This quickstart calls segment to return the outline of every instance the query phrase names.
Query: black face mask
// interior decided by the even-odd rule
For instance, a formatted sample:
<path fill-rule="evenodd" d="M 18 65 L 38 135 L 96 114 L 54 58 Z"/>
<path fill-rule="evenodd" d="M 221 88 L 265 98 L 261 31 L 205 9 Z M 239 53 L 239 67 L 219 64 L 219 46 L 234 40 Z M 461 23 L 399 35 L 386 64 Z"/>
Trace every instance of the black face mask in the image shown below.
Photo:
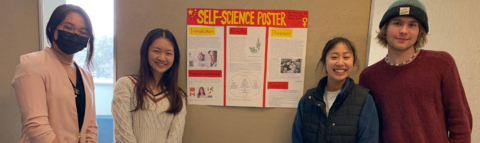
<path fill-rule="evenodd" d="M 57 30 L 58 32 L 58 37 L 55 41 L 56 44 L 60 50 L 64 53 L 69 55 L 74 54 L 82 50 L 86 47 L 89 40 L 89 38 L 87 37 L 79 36 L 79 35 L 75 33 L 71 33 L 66 31 L 61 30 Z"/>

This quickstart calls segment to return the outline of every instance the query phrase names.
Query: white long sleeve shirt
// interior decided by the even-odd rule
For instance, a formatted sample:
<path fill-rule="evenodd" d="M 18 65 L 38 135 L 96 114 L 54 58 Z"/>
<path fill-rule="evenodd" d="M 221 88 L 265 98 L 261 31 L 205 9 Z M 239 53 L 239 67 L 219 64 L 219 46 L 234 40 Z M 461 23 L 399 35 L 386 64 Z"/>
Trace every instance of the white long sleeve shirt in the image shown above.
<path fill-rule="evenodd" d="M 130 112 L 135 108 L 136 100 L 135 85 L 136 79 L 131 76 L 119 78 L 115 86 L 112 104 L 112 113 L 115 125 L 115 130 L 114 132 L 117 143 L 181 143 L 184 130 L 186 111 L 186 101 L 183 99 L 183 109 L 176 115 L 164 112 L 169 108 L 170 104 L 168 98 L 163 94 L 155 96 L 148 92 L 147 93 L 148 98 L 144 102 L 146 110 L 139 110 L 134 112 Z"/>

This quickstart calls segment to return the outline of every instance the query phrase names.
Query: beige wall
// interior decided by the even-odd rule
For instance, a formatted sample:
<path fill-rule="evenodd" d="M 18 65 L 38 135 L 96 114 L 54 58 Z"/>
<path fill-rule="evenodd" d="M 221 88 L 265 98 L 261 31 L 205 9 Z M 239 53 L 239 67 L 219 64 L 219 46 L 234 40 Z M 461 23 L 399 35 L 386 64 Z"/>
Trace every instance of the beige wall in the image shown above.
<path fill-rule="evenodd" d="M 168 0 L 144 1 L 117 0 L 115 12 L 116 54 L 117 78 L 137 72 L 139 65 L 139 49 L 146 34 L 151 30 L 158 27 L 169 29 L 174 33 L 179 44 L 181 54 L 180 77 L 180 86 L 186 90 L 186 36 L 187 31 L 186 24 L 187 8 L 249 9 L 280 9 L 303 10 L 309 11 L 309 23 L 307 45 L 306 68 L 305 90 L 315 86 L 322 75 L 315 79 L 315 68 L 326 41 L 336 36 L 343 36 L 349 38 L 356 44 L 360 61 L 364 61 L 367 37 L 370 8 L 370 0 L 335 0 L 306 0 L 302 1 L 282 0 L 247 0 L 241 1 L 209 0 L 178 0 L 174 1 Z M 296 109 L 268 108 L 247 108 L 188 105 L 187 112 L 184 142 L 189 143 L 216 142 L 243 143 L 250 142 L 273 143 L 291 142 L 291 130 Z M 358 81 L 359 71 L 351 77 Z M 360 69 L 363 69 L 364 62 L 360 62 Z"/>
<path fill-rule="evenodd" d="M 37 0 L 22 0 L 18 1 L 2 0 L 0 3 L 0 69 L 0 142 L 10 143 L 19 142 L 21 126 L 20 121 L 20 115 L 15 93 L 11 85 L 16 65 L 18 64 L 20 55 L 39 50 L 38 9 Z"/>
<path fill-rule="evenodd" d="M 311 25 L 308 32 L 306 73 L 305 90 L 314 86 L 319 78 L 315 78 L 314 67 L 318 61 L 321 50 L 327 40 L 335 36 L 344 36 L 354 41 L 358 49 L 360 61 L 364 61 L 366 51 L 370 1 L 366 0 L 352 2 L 347 0 L 330 1 L 326 0 L 292 1 L 288 0 L 246 1 L 239 2 L 214 0 L 140 1 L 116 0 L 116 59 L 117 78 L 126 75 L 135 73 L 138 67 L 139 49 L 141 42 L 148 31 L 157 27 L 166 28 L 173 31 L 181 48 L 181 56 L 185 58 L 186 46 L 186 8 L 195 7 L 205 8 L 278 9 L 309 10 Z M 473 54 L 479 54 L 480 44 L 478 40 L 480 27 L 477 23 L 480 16 L 476 9 L 480 5 L 478 1 L 457 2 L 446 0 L 424 0 L 428 10 L 431 28 L 428 42 L 426 49 L 444 50 L 449 52 L 456 60 L 472 111 L 474 119 L 474 129 L 472 142 L 480 142 L 480 127 L 475 119 L 480 117 L 480 98 L 476 95 L 480 94 L 479 89 L 474 87 L 480 82 L 480 60 L 476 60 Z M 289 142 L 292 122 L 296 109 L 274 109 L 202 106 L 189 105 L 184 138 L 184 142 Z M 19 1 L 5 1 L 0 1 L 0 72 L 0 142 L 18 142 L 20 135 L 20 116 L 17 103 L 11 83 L 14 71 L 20 55 L 35 51 L 39 48 L 38 10 L 37 1 L 33 0 Z M 384 12 L 392 0 L 377 0 L 373 2 L 379 10 Z M 182 61 L 180 83 L 181 87 L 185 89 L 186 85 L 186 72 L 185 61 Z M 379 19 L 375 22 L 375 15 L 372 20 L 376 29 Z M 357 81 L 359 72 L 351 76 Z M 386 55 L 385 54 L 369 54 L 374 55 Z M 363 69 L 362 62 L 359 69 Z"/>
<path fill-rule="evenodd" d="M 480 53 L 480 14 L 478 10 L 480 7 L 480 1 L 476 0 L 461 0 L 457 1 L 447 0 L 422 0 L 426 7 L 429 20 L 429 35 L 427 36 L 428 42 L 423 49 L 448 51 L 455 59 L 466 94 L 473 117 L 473 122 L 472 143 L 480 143 L 480 114 L 480 90 L 478 87 L 480 84 L 480 60 L 478 57 Z M 389 6 L 395 0 L 374 0 L 372 10 L 373 10 L 372 25 L 370 32 L 373 38 L 368 39 L 370 42 L 369 65 L 376 63 L 386 55 L 387 49 L 383 48 L 373 39 L 376 35 L 376 31 L 379 31 L 378 25 L 383 15 Z"/>

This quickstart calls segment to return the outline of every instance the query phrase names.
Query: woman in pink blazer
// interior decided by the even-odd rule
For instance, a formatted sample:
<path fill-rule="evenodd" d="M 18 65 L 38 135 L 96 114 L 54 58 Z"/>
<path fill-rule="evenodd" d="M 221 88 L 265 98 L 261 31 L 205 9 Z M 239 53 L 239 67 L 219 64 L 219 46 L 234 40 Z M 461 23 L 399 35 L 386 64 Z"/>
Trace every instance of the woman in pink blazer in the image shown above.
<path fill-rule="evenodd" d="M 20 108 L 22 128 L 20 143 L 74 143 L 97 142 L 98 128 L 96 121 L 94 89 L 93 79 L 91 74 L 77 65 L 73 59 L 74 54 L 84 49 L 88 45 L 88 50 L 86 60 L 89 70 L 92 64 L 94 38 L 92 33 L 92 26 L 89 17 L 83 9 L 77 6 L 71 5 L 61 5 L 55 9 L 47 25 L 46 30 L 48 39 L 52 46 L 46 48 L 42 51 L 30 53 L 20 57 L 20 62 L 16 70 L 12 84 L 15 89 L 18 102 Z"/>

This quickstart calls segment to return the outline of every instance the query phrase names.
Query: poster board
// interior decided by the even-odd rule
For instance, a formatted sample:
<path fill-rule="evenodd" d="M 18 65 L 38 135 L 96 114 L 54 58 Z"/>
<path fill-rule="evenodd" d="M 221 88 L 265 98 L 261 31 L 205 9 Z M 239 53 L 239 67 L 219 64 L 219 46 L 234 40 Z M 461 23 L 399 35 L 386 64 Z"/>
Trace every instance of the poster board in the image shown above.
<path fill-rule="evenodd" d="M 279 107 L 296 108 L 303 92 L 304 70 L 306 50 L 308 21 L 308 11 L 290 10 L 263 10 L 241 9 L 219 9 L 187 8 L 187 90 L 189 104 L 203 105 L 258 107 Z"/>

